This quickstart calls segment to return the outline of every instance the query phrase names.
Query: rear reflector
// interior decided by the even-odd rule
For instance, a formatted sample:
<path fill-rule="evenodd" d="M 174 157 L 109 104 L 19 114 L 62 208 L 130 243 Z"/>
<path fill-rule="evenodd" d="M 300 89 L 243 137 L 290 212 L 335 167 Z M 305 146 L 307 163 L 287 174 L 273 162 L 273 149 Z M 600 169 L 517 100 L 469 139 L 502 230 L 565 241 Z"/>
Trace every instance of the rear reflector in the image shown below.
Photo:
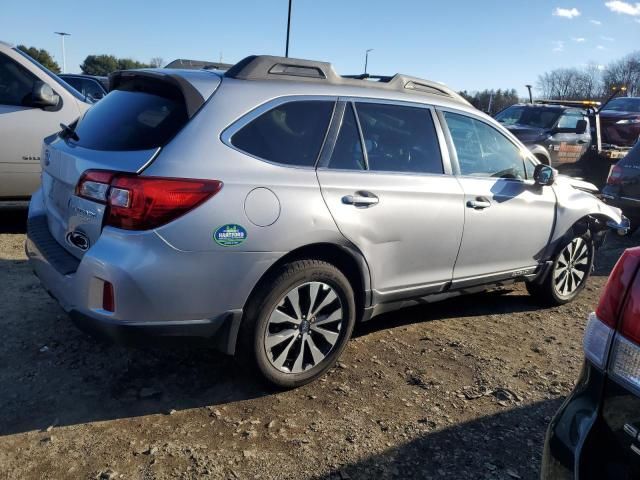
<path fill-rule="evenodd" d="M 589 318 L 584 337 L 583 344 L 586 358 L 599 368 L 604 369 L 606 363 L 610 345 L 614 330 L 605 324 L 592 312 Z"/>
<path fill-rule="evenodd" d="M 113 285 L 110 282 L 104 281 L 103 286 L 103 293 L 102 306 L 103 310 L 111 312 L 115 312 L 115 302 Z"/>
<path fill-rule="evenodd" d="M 214 180 L 182 179 L 158 177 L 149 177 L 98 170 L 89 170 L 83 174 L 76 188 L 76 195 L 108 206 L 105 216 L 107 225 L 130 230 L 146 230 L 156 228 L 173 220 L 193 209 L 220 191 L 223 185 L 222 181 Z"/>

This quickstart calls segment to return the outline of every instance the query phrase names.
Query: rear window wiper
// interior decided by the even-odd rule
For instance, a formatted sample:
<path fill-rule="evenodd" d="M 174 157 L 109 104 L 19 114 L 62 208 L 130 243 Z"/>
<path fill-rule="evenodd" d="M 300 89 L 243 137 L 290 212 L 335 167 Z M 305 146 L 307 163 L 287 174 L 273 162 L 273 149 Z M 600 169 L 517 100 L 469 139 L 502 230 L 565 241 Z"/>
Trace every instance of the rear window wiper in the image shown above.
<path fill-rule="evenodd" d="M 61 138 L 69 138 L 75 141 L 79 141 L 79 137 L 72 126 L 68 126 L 63 123 L 60 123 L 61 130 L 60 134 Z"/>

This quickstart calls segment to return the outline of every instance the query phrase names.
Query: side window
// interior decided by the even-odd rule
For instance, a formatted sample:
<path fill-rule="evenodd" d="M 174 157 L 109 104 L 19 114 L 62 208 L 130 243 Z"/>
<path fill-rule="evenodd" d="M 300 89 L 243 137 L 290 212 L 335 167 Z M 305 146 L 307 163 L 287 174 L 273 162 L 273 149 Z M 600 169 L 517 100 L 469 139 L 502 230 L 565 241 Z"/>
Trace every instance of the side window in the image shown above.
<path fill-rule="evenodd" d="M 90 80 L 84 79 L 84 91 L 85 95 L 88 95 L 95 99 L 99 99 L 103 97 L 104 93 L 102 89 L 95 80 Z"/>
<path fill-rule="evenodd" d="M 237 148 L 257 157 L 276 163 L 300 166 L 314 166 L 327 130 L 334 106 L 334 101 L 293 101 L 279 105 L 256 118 L 235 133 L 231 139 L 231 143 Z"/>
<path fill-rule="evenodd" d="M 357 103 L 356 108 L 362 131 L 366 150 L 369 170 L 375 171 L 427 173 L 443 174 L 443 165 L 438 140 L 430 110 L 422 108 L 385 104 L 367 103 Z"/>
<path fill-rule="evenodd" d="M 352 105 L 349 102 L 346 107 L 338 136 L 329 164 L 329 168 L 355 170 L 365 170 L 366 168 L 362 149 L 360 136 L 358 130 Z"/>
<path fill-rule="evenodd" d="M 461 173 L 463 175 L 519 179 L 526 179 L 523 157 L 519 149 L 496 129 L 480 121 L 464 115 L 445 112 L 445 117 L 456 151 Z"/>
<path fill-rule="evenodd" d="M 84 94 L 83 89 L 83 83 L 82 79 L 73 77 L 66 77 L 62 79 L 65 81 L 80 93 Z"/>
<path fill-rule="evenodd" d="M 19 106 L 28 106 L 29 99 L 37 78 L 20 65 L 5 55 L 0 54 L 0 104 Z"/>
<path fill-rule="evenodd" d="M 557 125 L 557 128 L 566 129 L 575 129 L 578 121 L 584 119 L 584 116 L 578 112 L 565 112 L 560 118 Z"/>

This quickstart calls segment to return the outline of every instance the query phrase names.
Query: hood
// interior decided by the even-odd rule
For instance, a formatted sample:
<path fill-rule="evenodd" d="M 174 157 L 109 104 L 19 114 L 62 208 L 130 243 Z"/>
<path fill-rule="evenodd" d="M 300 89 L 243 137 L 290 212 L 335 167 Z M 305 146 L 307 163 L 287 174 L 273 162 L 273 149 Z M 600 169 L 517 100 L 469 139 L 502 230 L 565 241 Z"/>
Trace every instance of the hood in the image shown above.
<path fill-rule="evenodd" d="M 525 144 L 537 143 L 545 140 L 549 135 L 547 130 L 542 128 L 529 126 L 527 125 L 514 124 L 514 125 L 505 126 L 513 135 Z"/>
<path fill-rule="evenodd" d="M 594 194 L 598 192 L 598 188 L 593 184 L 584 180 L 560 174 L 561 175 L 557 175 L 556 180 L 558 182 L 586 192 Z"/>

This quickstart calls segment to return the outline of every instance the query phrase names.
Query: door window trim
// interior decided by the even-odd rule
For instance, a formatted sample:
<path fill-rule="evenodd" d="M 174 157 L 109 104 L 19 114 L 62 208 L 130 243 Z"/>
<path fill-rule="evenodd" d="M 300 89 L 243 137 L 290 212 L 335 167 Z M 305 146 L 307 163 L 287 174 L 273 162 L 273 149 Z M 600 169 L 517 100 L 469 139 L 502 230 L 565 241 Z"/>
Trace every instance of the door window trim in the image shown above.
<path fill-rule="evenodd" d="M 309 170 L 315 170 L 322 155 L 335 118 L 338 101 L 338 97 L 331 95 L 287 95 L 270 100 L 260 105 L 247 113 L 244 114 L 232 122 L 221 132 L 220 137 L 221 142 L 236 151 L 263 162 L 280 167 Z M 317 156 L 314 164 L 309 166 L 301 165 L 287 164 L 273 161 L 257 156 L 234 145 L 231 140 L 233 135 L 257 118 L 276 107 L 284 104 L 299 101 L 325 101 L 334 103 L 326 130 Z"/>
<path fill-rule="evenodd" d="M 495 126 L 480 116 L 474 113 L 447 107 L 436 107 L 437 116 L 446 137 L 446 144 L 450 154 L 451 162 L 455 172 L 454 175 L 458 177 L 465 178 L 481 179 L 494 181 L 499 180 L 506 180 L 520 182 L 531 186 L 535 183 L 533 179 L 528 178 L 525 162 L 531 155 L 524 146 L 524 149 L 511 138 Z M 513 145 L 516 149 L 522 153 L 523 169 L 527 178 L 522 179 L 495 177 L 487 177 L 462 174 L 460 168 L 456 149 L 445 116 L 445 112 L 465 116 L 482 123 L 488 127 L 493 129 Z M 533 162 L 535 164 L 540 162 Z"/>
<path fill-rule="evenodd" d="M 326 137 L 316 169 L 337 172 L 357 172 L 369 175 L 391 175 L 414 176 L 434 176 L 453 175 L 452 163 L 449 155 L 449 151 L 445 142 L 445 135 L 436 114 L 436 109 L 434 105 L 415 102 L 366 97 L 340 96 L 337 104 L 341 107 L 336 107 L 332 124 L 329 129 L 331 135 Z M 386 171 L 368 170 L 368 158 L 365 147 L 364 138 L 355 103 L 368 103 L 392 105 L 414 108 L 422 108 L 430 111 L 443 167 L 443 173 Z M 347 103 L 351 103 L 355 115 L 365 162 L 367 169 L 336 169 L 328 166 L 333 153 L 344 117 Z"/>

